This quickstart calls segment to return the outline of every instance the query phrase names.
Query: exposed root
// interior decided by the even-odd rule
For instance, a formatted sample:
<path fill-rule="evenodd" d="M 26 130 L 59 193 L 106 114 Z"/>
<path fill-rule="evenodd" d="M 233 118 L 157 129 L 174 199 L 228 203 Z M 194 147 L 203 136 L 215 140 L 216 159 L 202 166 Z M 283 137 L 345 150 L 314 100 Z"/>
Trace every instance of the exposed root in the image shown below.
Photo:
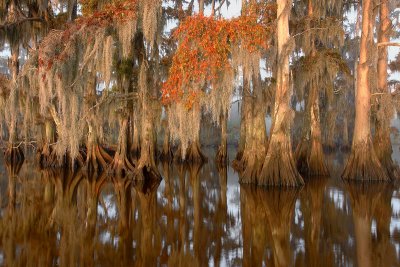
<path fill-rule="evenodd" d="M 11 165 L 20 163 L 24 161 L 24 154 L 22 149 L 18 146 L 19 147 L 14 147 L 13 145 L 9 145 L 9 146 L 5 152 L 4 153 L 6 163 Z"/>
<path fill-rule="evenodd" d="M 135 169 L 135 165 L 126 155 L 122 155 L 118 153 L 116 153 L 113 160 L 110 165 L 109 172 L 110 173 L 115 175 L 119 177 L 131 176 L 135 173 L 136 167 Z"/>
<path fill-rule="evenodd" d="M 111 163 L 108 171 L 113 174 L 119 177 L 132 176 L 135 171 L 135 165 L 129 157 L 129 144 L 128 140 L 129 132 L 128 123 L 128 119 L 123 119 L 120 124 L 120 131 L 118 141 L 118 146 L 115 153 L 114 157 Z"/>
<path fill-rule="evenodd" d="M 298 171 L 303 175 L 308 177 L 315 176 L 329 176 L 329 171 L 326 164 L 324 159 L 324 155 L 321 143 L 317 140 L 313 139 L 311 140 L 302 140 L 298 145 L 296 150 L 295 155 L 297 166 Z"/>
<path fill-rule="evenodd" d="M 7 173 L 9 177 L 16 177 L 20 171 L 22 167 L 23 163 L 23 161 L 18 161 L 20 162 L 11 163 L 5 162 Z"/>
<path fill-rule="evenodd" d="M 132 146 L 131 147 L 130 152 L 131 150 L 131 154 L 135 159 L 136 157 L 136 159 L 140 157 L 140 154 L 141 152 L 139 144 L 134 142 Z"/>
<path fill-rule="evenodd" d="M 242 157 L 240 161 L 234 161 L 233 165 L 234 165 L 235 170 L 239 173 L 239 182 L 245 184 L 256 184 L 257 182 L 258 172 L 260 168 L 261 168 L 263 163 L 263 159 L 265 154 L 261 153 L 261 154 L 256 152 L 258 151 L 250 150 L 245 150 Z"/>
<path fill-rule="evenodd" d="M 152 166 L 151 164 L 139 164 L 138 168 L 135 170 L 134 175 L 134 180 L 138 181 L 155 180 L 160 180 L 160 182 L 162 178 L 156 166 Z"/>
<path fill-rule="evenodd" d="M 169 162 L 173 160 L 173 158 L 174 158 L 172 149 L 169 145 L 167 149 L 163 148 L 163 149 L 160 154 L 159 157 L 161 161 L 165 161 Z"/>
<path fill-rule="evenodd" d="M 135 190 L 144 194 L 149 194 L 157 189 L 159 185 L 161 180 L 157 178 L 156 179 L 152 179 L 150 176 L 149 179 L 141 180 L 137 180 L 133 181 L 133 186 L 135 189 Z"/>
<path fill-rule="evenodd" d="M 37 158 L 40 168 L 44 169 L 45 168 L 54 168 L 59 167 L 59 163 L 58 158 L 55 151 L 47 144 L 45 144 L 42 149 L 39 149 L 37 153 Z"/>
<path fill-rule="evenodd" d="M 216 154 L 216 163 L 220 166 L 226 166 L 228 162 L 227 149 L 226 145 L 220 145 Z"/>
<path fill-rule="evenodd" d="M 232 165 L 235 169 L 235 165 L 234 167 L 235 163 L 236 163 L 240 162 L 243 156 L 244 152 L 243 150 L 238 150 L 234 160 L 233 160 L 232 164 L 234 165 Z"/>
<path fill-rule="evenodd" d="M 97 144 L 88 149 L 86 157 L 86 164 L 87 172 L 92 174 L 96 173 L 100 173 L 107 169 L 108 165 L 111 163 L 113 159 L 101 146 Z"/>
<path fill-rule="evenodd" d="M 174 160 L 180 163 L 195 163 L 199 164 L 207 162 L 207 157 L 202 153 L 199 142 L 192 142 L 190 146 L 187 150 L 185 158 L 182 158 L 182 154 L 180 145 L 175 155 Z"/>
<path fill-rule="evenodd" d="M 300 186 L 304 184 L 304 182 L 297 169 L 293 158 L 291 149 L 290 140 L 284 135 L 280 133 L 280 136 L 276 135 L 274 139 L 271 139 L 265 160 L 260 173 L 257 179 L 257 184 L 264 186 L 272 186 L 291 187 Z"/>
<path fill-rule="evenodd" d="M 352 150 L 347 162 L 346 166 L 342 175 L 342 179 L 352 181 L 389 181 L 390 179 L 386 172 L 379 161 L 375 153 L 372 143 L 369 138 L 366 142 L 357 144 L 353 144 Z"/>

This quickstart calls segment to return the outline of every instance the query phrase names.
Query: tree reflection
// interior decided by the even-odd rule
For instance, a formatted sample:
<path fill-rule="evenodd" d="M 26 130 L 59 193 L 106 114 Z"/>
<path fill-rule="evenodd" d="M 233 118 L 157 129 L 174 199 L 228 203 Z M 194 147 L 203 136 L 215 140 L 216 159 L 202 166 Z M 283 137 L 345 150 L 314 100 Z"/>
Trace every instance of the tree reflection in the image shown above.
<path fill-rule="evenodd" d="M 328 179 L 325 177 L 314 177 L 308 180 L 301 193 L 301 209 L 303 214 L 304 222 L 305 257 L 305 266 L 333 266 L 332 258 L 324 253 L 325 251 L 320 249 L 321 247 L 321 230 L 323 207 L 324 193 Z"/>
<path fill-rule="evenodd" d="M 157 258 L 158 254 L 161 250 L 161 234 L 157 216 L 157 191 L 160 181 L 159 179 L 149 179 L 135 183 L 134 188 L 139 200 L 140 206 L 140 214 L 141 218 L 140 223 L 141 232 L 140 236 L 139 249 L 135 266 L 156 266 L 158 260 Z"/>
<path fill-rule="evenodd" d="M 292 263 L 292 253 L 290 247 L 290 230 L 295 204 L 299 191 L 295 189 L 270 189 L 256 188 L 242 185 L 240 188 L 241 194 L 242 225 L 243 239 L 243 266 L 260 266 L 264 264 L 268 266 L 290 266 Z"/>
<path fill-rule="evenodd" d="M 390 246 L 388 246 L 384 236 L 383 237 L 385 229 L 388 230 L 388 225 L 390 221 L 391 207 L 387 202 L 387 197 L 384 195 L 391 192 L 390 186 L 385 184 L 368 183 L 358 184 L 350 183 L 346 185 L 349 193 L 353 212 L 354 231 L 356 243 L 356 253 L 358 266 L 391 266 L 390 262 L 394 260 L 390 254 Z M 383 251 L 373 250 L 373 246 L 371 228 L 374 215 L 375 214 L 377 221 L 377 230 L 378 236 L 375 242 L 375 246 L 382 246 L 389 250 L 387 250 L 384 258 L 380 257 L 373 257 L 377 254 L 381 254 Z M 385 262 L 390 264 L 388 265 L 385 264 L 381 265 L 379 264 Z"/>

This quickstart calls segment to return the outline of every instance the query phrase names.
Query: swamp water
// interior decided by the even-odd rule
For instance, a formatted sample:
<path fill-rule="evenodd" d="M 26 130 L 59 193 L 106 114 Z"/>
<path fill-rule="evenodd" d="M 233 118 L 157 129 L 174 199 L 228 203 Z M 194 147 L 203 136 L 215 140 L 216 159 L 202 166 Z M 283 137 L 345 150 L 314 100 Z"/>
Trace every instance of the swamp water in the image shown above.
<path fill-rule="evenodd" d="M 310 180 L 302 189 L 265 189 L 239 185 L 238 176 L 231 167 L 217 168 L 213 161 L 214 151 L 206 151 L 209 157 L 208 164 L 193 166 L 159 164 L 160 172 L 164 178 L 160 183 L 130 184 L 128 180 L 99 177 L 87 177 L 82 171 L 74 173 L 36 170 L 33 163 L 26 161 L 19 170 L 3 166 L 0 179 L 1 209 L 0 216 L 0 264 L 7 266 L 336 266 L 399 266 L 400 248 L 400 193 L 398 185 L 377 184 L 361 185 L 346 185 L 339 178 L 345 158 L 336 154 L 326 155 L 333 177 Z M 399 147 L 397 142 L 393 149 L 398 160 Z M 231 160 L 234 155 L 233 150 L 229 152 Z"/>

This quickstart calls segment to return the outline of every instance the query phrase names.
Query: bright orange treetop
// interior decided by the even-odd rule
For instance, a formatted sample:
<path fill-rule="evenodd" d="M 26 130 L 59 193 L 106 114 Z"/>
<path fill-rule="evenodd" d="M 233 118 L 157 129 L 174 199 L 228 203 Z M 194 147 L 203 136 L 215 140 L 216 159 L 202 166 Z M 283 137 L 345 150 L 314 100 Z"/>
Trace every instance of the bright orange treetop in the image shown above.
<path fill-rule="evenodd" d="M 275 7 L 272 5 L 264 6 L 266 7 L 263 11 L 261 17 L 258 8 L 249 8 L 247 14 L 231 20 L 223 19 L 217 19 L 213 17 L 206 17 L 202 15 L 197 15 L 189 17 L 178 27 L 173 36 L 179 41 L 178 47 L 172 61 L 168 79 L 163 85 L 162 92 L 162 99 L 165 104 L 178 101 L 183 101 L 189 110 L 195 101 L 197 101 L 206 88 L 216 89 L 219 80 L 224 72 L 229 71 L 233 69 L 231 58 L 232 50 L 236 46 L 251 52 L 267 50 L 272 30 L 270 19 L 265 17 L 267 13 L 272 19 Z"/>

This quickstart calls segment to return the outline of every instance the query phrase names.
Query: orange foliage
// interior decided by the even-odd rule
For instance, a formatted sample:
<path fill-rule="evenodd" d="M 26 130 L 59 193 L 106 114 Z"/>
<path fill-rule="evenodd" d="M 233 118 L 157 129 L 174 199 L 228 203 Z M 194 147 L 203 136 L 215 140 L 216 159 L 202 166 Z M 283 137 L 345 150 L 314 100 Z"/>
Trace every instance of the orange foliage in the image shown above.
<path fill-rule="evenodd" d="M 175 101 L 183 101 L 189 110 L 194 102 L 198 100 L 204 88 L 215 88 L 222 74 L 226 71 L 230 71 L 233 67 L 230 58 L 233 48 L 239 46 L 251 53 L 253 52 L 267 50 L 272 31 L 271 21 L 274 17 L 275 5 L 264 5 L 262 9 L 257 5 L 250 7 L 242 13 L 246 13 L 238 18 L 230 20 L 220 19 L 198 15 L 188 17 L 177 29 L 174 33 L 174 38 L 178 39 L 179 42 L 177 50 L 173 58 L 168 80 L 163 84 L 162 93 L 162 98 L 165 105 Z"/>
<path fill-rule="evenodd" d="M 136 19 L 138 8 L 138 0 L 127 0 L 119 3 L 106 5 L 102 10 L 95 12 L 89 16 L 83 17 L 78 18 L 72 23 L 68 25 L 62 34 L 62 40 L 64 47 L 59 48 L 56 50 L 60 51 L 55 58 L 51 58 L 43 59 L 47 57 L 42 57 L 39 52 L 39 68 L 45 67 L 47 71 L 50 70 L 55 60 L 61 61 L 66 59 L 69 55 L 65 53 L 63 48 L 74 38 L 76 33 L 84 28 L 86 35 L 89 32 L 94 32 L 100 28 L 104 28 L 111 25 L 134 19 Z"/>

